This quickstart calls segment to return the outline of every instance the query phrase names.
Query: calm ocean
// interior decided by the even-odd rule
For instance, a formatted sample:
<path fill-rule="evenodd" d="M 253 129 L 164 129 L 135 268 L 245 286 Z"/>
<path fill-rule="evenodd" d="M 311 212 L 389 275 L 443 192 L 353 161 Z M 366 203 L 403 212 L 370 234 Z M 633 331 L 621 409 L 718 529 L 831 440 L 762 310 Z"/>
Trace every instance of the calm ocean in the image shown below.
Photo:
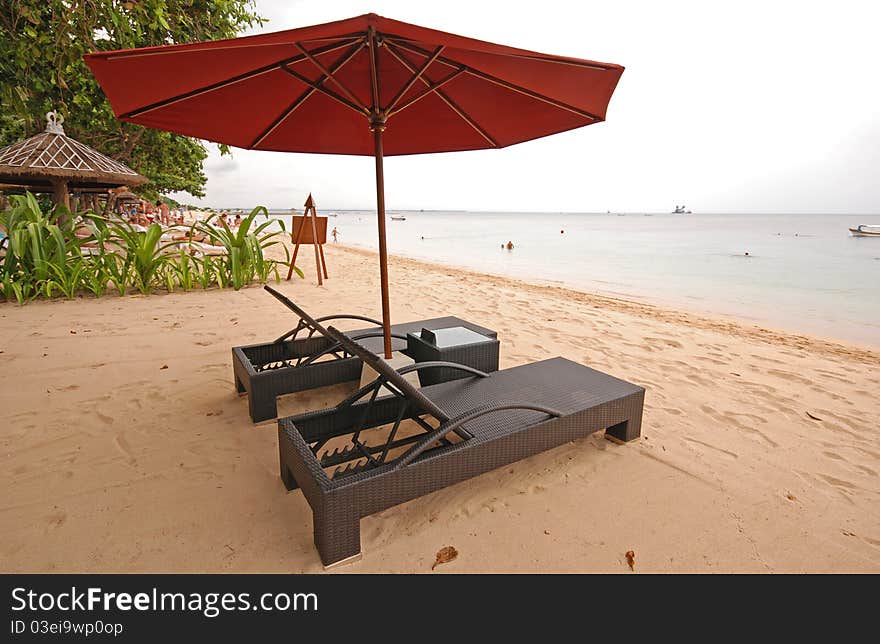
<path fill-rule="evenodd" d="M 850 238 L 847 227 L 880 222 L 880 216 L 699 214 L 687 215 L 514 213 L 397 211 L 388 214 L 388 253 L 534 281 L 555 283 L 581 290 L 621 296 L 702 312 L 733 316 L 767 326 L 879 347 L 880 343 L 880 238 Z M 319 215 L 336 214 L 329 219 L 329 229 L 338 228 L 340 243 L 377 249 L 376 214 L 368 211 L 319 211 Z M 510 241 L 515 245 L 511 252 L 500 247 Z M 390 221 L 390 215 L 407 217 L 405 221 Z"/>

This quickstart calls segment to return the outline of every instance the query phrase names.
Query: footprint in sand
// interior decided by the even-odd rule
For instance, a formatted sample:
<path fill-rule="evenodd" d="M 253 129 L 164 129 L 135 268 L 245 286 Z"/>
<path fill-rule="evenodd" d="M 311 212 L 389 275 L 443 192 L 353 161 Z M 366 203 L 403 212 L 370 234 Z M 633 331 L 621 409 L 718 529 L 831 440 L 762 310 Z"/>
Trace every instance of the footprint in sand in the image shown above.
<path fill-rule="evenodd" d="M 95 416 L 104 423 L 110 425 L 116 422 L 114 418 L 105 414 L 98 410 L 95 410 Z"/>
<path fill-rule="evenodd" d="M 655 346 L 658 345 L 666 345 L 664 346 L 679 349 L 683 348 L 683 345 L 679 341 L 663 338 L 651 337 L 649 336 L 644 338 L 645 341 Z M 657 347 L 660 348 L 664 348 L 661 346 Z"/>
<path fill-rule="evenodd" d="M 769 445 L 776 448 L 778 444 L 761 431 L 754 427 L 739 420 L 739 418 L 745 418 L 749 420 L 763 424 L 767 423 L 766 419 L 760 416 L 729 411 L 720 412 L 708 405 L 705 404 L 700 406 L 701 410 L 715 420 L 726 424 L 731 423 L 739 429 L 749 434 L 757 436 Z"/>
<path fill-rule="evenodd" d="M 824 474 L 817 474 L 818 477 L 827 483 L 845 492 L 860 489 L 856 485 L 849 482 L 848 481 Z"/>
<path fill-rule="evenodd" d="M 137 465 L 137 462 L 133 454 L 129 445 L 122 432 L 119 432 L 114 439 L 114 443 L 118 451 L 126 458 L 129 465 L 133 467 Z"/>

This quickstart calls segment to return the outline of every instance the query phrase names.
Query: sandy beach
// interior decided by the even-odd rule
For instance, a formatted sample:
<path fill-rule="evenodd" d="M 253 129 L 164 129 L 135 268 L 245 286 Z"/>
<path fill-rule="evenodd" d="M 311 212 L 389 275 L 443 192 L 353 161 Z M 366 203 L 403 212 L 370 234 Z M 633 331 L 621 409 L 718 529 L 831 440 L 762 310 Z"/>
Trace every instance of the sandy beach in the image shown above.
<path fill-rule="evenodd" d="M 874 350 L 654 306 L 395 258 L 390 265 L 392 320 L 455 315 L 499 331 L 502 368 L 561 355 L 647 388 L 641 439 L 621 446 L 596 435 L 366 518 L 361 522 L 363 559 L 332 572 L 430 572 L 438 549 L 453 545 L 460 555 L 432 574 L 472 572 L 631 572 L 624 553 L 634 551 L 636 572 L 880 572 L 880 395 L 880 353 Z M 312 540 L 311 510 L 299 491 L 287 493 L 278 475 L 276 423 L 253 425 L 233 386 L 230 347 L 273 339 L 294 325 L 289 311 L 255 285 L 245 289 L 32 302 L 24 307 L 0 303 L 1 410 L 0 569 L 10 572 L 322 572 Z M 305 277 L 277 287 L 316 316 L 342 311 L 378 316 L 378 266 L 373 253 L 328 244 L 325 248 L 331 279 L 317 288 L 311 252 L 299 253 Z M 352 388 L 340 386 L 282 398 L 280 412 L 286 415 L 333 404 Z"/>

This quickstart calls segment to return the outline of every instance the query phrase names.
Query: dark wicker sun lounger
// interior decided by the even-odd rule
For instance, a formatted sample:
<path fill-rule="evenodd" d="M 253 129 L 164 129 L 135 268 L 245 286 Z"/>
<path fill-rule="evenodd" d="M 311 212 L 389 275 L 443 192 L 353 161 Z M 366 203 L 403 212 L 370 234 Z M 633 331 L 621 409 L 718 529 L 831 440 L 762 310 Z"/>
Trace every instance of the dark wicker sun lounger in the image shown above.
<path fill-rule="evenodd" d="M 300 487 L 313 511 L 314 541 L 325 566 L 360 554 L 360 518 L 598 431 L 625 442 L 639 437 L 645 389 L 559 357 L 487 374 L 466 366 L 456 367 L 467 377 L 417 389 L 400 375 L 432 363 L 415 364 L 395 371 L 387 363 L 330 327 L 329 334 L 376 370 L 381 376 L 331 409 L 278 419 L 281 476 L 288 490 Z M 404 430 L 403 420 L 411 421 Z"/>
<path fill-rule="evenodd" d="M 329 336 L 322 323 L 332 320 L 348 319 L 364 321 L 376 326 L 345 332 L 347 337 L 358 340 L 372 352 L 381 352 L 383 348 L 381 322 L 364 316 L 347 314 L 313 318 L 284 295 L 266 285 L 266 290 L 298 315 L 298 325 L 272 342 L 232 348 L 232 358 L 236 389 L 239 394 L 247 394 L 251 419 L 255 423 L 275 418 L 277 414 L 277 396 L 360 379 L 362 362 Z M 484 371 L 498 370 L 498 345 L 496 332 L 455 317 L 443 317 L 392 325 L 392 349 L 407 353 L 407 333 L 419 333 L 423 328 L 431 330 L 455 327 L 464 327 L 496 341 L 462 347 L 455 354 L 456 360 Z M 459 373 L 444 369 L 432 369 L 431 374 L 434 381 L 460 377 Z"/>

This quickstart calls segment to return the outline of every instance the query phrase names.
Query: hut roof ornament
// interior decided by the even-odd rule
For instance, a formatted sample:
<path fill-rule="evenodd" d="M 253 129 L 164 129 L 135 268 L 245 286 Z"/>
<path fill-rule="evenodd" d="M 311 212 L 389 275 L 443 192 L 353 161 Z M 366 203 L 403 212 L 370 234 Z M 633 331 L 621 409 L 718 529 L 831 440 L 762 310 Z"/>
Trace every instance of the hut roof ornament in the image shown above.
<path fill-rule="evenodd" d="M 46 132 L 64 135 L 65 133 L 62 126 L 65 118 L 54 110 L 46 113 L 46 117 L 47 121 Z"/>
<path fill-rule="evenodd" d="M 134 186 L 146 183 L 147 179 L 124 164 L 105 155 L 66 135 L 63 128 L 64 117 L 53 110 L 46 114 L 47 124 L 45 131 L 29 138 L 0 149 L 0 184 L 40 191 L 50 191 L 55 193 L 57 203 L 68 203 L 67 191 L 104 189 L 121 185 Z"/>

